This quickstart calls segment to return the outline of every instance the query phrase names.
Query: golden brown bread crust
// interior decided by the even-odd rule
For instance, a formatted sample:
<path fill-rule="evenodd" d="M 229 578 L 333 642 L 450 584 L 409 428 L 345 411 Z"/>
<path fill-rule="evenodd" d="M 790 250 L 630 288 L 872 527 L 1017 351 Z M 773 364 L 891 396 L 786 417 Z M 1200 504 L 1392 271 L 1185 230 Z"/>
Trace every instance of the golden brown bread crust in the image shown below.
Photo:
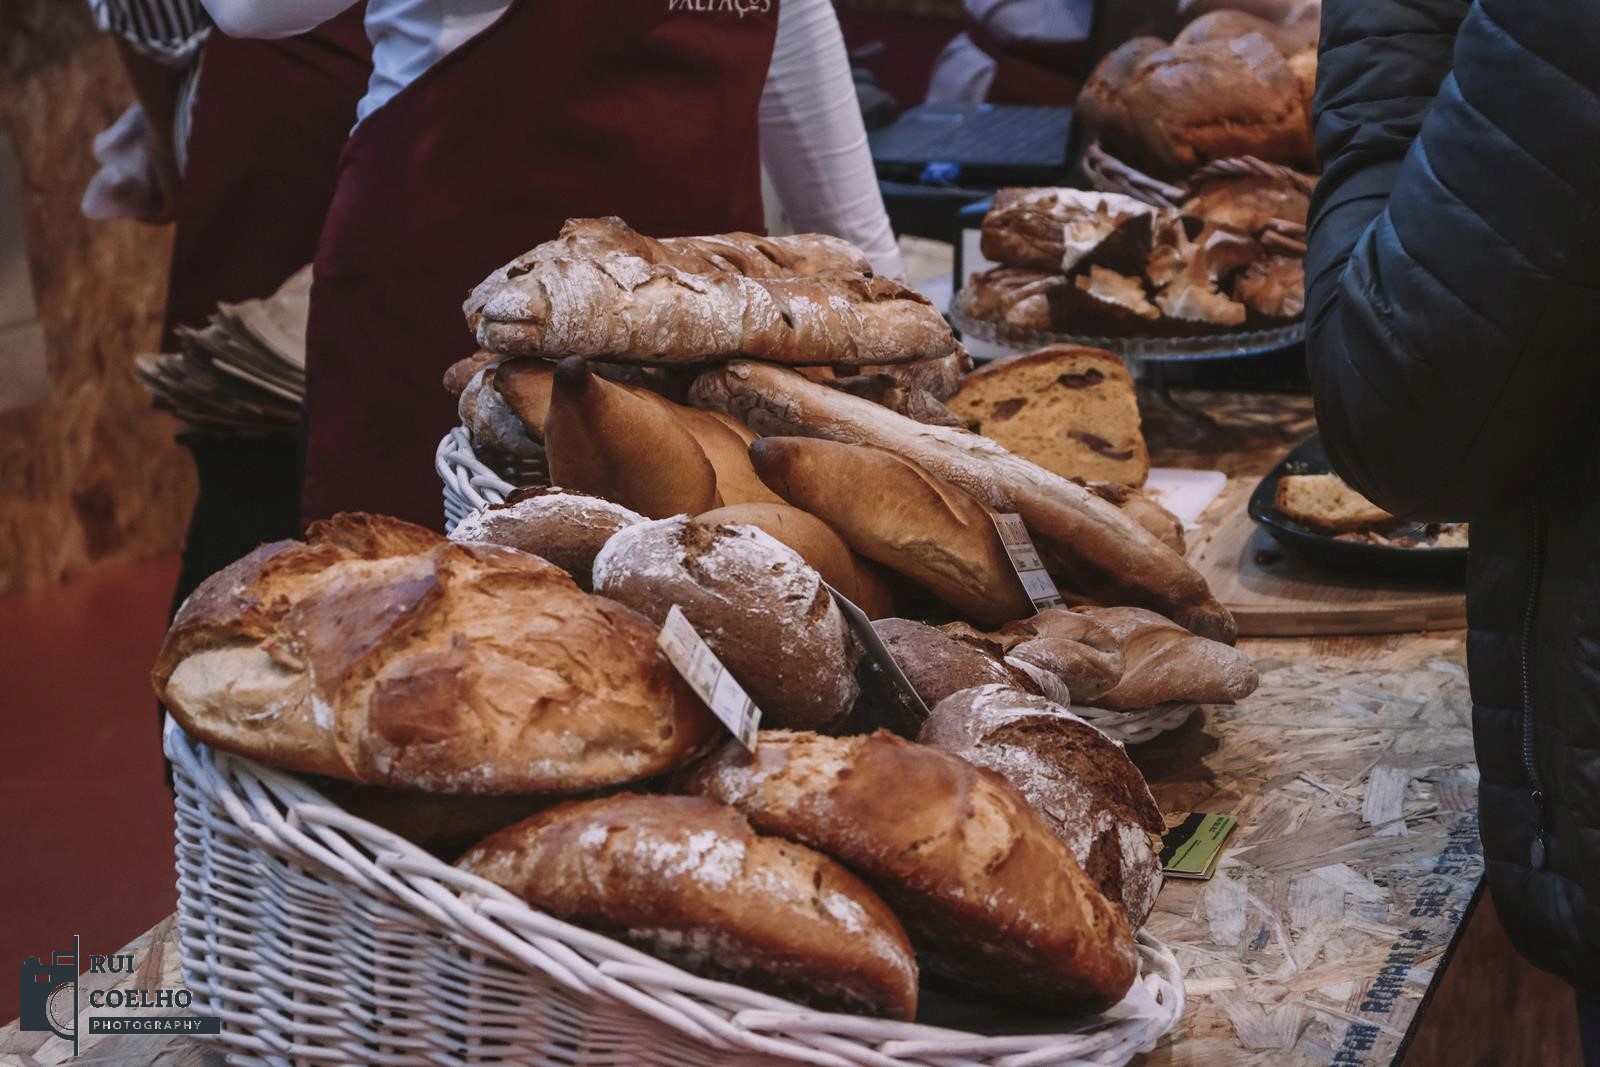
<path fill-rule="evenodd" d="M 656 627 L 633 610 L 581 592 L 561 569 L 536 557 L 494 545 L 462 545 L 396 519 L 356 514 L 313 524 L 306 543 L 282 542 L 262 547 L 209 579 L 180 608 L 152 673 L 157 694 L 191 737 L 285 769 L 392 787 L 473 794 L 573 792 L 650 777 L 690 760 L 710 739 L 716 723 L 655 648 Z"/>
<path fill-rule="evenodd" d="M 1304 313 L 1305 308 L 1304 261 L 1298 257 L 1272 256 L 1252 264 L 1236 277 L 1233 290 L 1235 298 L 1250 310 L 1265 317 L 1277 319 L 1293 319 Z"/>
<path fill-rule="evenodd" d="M 497 358 L 504 360 L 496 368 L 493 384 L 495 390 L 503 400 L 518 416 L 530 437 L 542 442 L 544 437 L 544 425 L 549 409 L 554 380 L 555 365 L 547 360 L 526 357 L 511 359 Z"/>
<path fill-rule="evenodd" d="M 980 623 L 997 624 L 1032 613 L 1032 604 L 1010 562 L 989 511 L 967 492 L 937 479 L 911 461 L 884 449 L 802 437 L 767 437 L 752 444 L 750 454 L 759 475 L 789 503 L 826 521 L 856 552 L 928 588 L 965 617 Z"/>
<path fill-rule="evenodd" d="M 1120 745 L 1083 720 L 1047 700 L 1002 687 L 988 686 L 959 692 L 940 702 L 924 725 L 917 739 L 999 774 L 1019 789 L 1067 846 L 1108 899 L 1122 909 L 1132 928 L 1139 929 L 1152 909 L 1161 884 L 1161 867 L 1149 835 L 1161 835 L 1165 821 L 1144 779 Z"/>
<path fill-rule="evenodd" d="M 1140 489 L 1113 482 L 1073 479 L 1089 491 L 1113 504 L 1126 515 L 1182 556 L 1186 553 L 1186 537 L 1182 521 Z"/>
<path fill-rule="evenodd" d="M 857 556 L 826 522 L 807 512 L 782 502 L 771 504 L 754 503 L 725 506 L 695 517 L 700 524 L 750 525 L 761 529 L 796 552 L 836 590 L 865 612 L 871 620 L 893 613 L 892 594 L 887 584 L 869 562 Z"/>
<path fill-rule="evenodd" d="M 653 519 L 703 512 L 719 505 L 716 470 L 691 432 L 661 397 L 593 375 L 584 360 L 570 356 L 557 366 L 545 428 L 545 444 L 551 482 L 560 487 L 603 497 Z"/>
<path fill-rule="evenodd" d="M 844 369 L 843 374 L 887 374 L 906 386 L 923 389 L 939 401 L 945 401 L 958 390 L 962 375 L 972 368 L 972 358 L 958 343 L 955 350 L 950 354 L 936 358 L 895 364 L 869 365 Z"/>
<path fill-rule="evenodd" d="M 1237 633 L 1232 615 L 1213 597 L 1203 578 L 1176 553 L 1113 506 L 1084 489 L 1015 456 L 982 436 L 917 423 L 863 400 L 838 393 L 781 368 L 740 361 L 701 375 L 690 392 L 695 403 L 737 416 L 759 434 L 800 435 L 851 443 L 873 444 L 909 459 L 934 475 L 964 489 L 994 509 L 1020 513 L 1042 551 L 1049 548 L 1060 581 L 1116 602 L 1139 603 L 1165 612 L 1198 633 L 1231 643 Z"/>
<path fill-rule="evenodd" d="M 1121 649 L 1124 665 L 1121 680 L 1114 688 L 1093 700 L 1093 705 L 1114 710 L 1138 710 L 1169 702 L 1231 704 L 1254 692 L 1260 678 L 1250 657 L 1239 650 L 1197 636 L 1159 615 L 1139 608 L 1086 606 L 1072 610 L 1099 624 L 1112 635 Z"/>
<path fill-rule="evenodd" d="M 977 686 L 995 684 L 1017 688 L 1028 693 L 1039 693 L 1039 687 L 1022 669 L 1006 666 L 1002 646 L 987 641 L 965 638 L 913 620 L 892 618 L 875 621 L 874 629 L 924 704 L 930 708 L 953 693 Z"/>
<path fill-rule="evenodd" d="M 1169 167 L 1183 174 L 1213 160 L 1249 155 L 1274 163 L 1304 163 L 1312 158 L 1310 134 L 1299 81 L 1278 47 L 1257 33 L 1238 38 L 1174 46 L 1150 53 L 1139 62 L 1125 91 L 1128 111 L 1144 142 Z"/>
<path fill-rule="evenodd" d="M 590 591 L 593 560 L 608 539 L 620 528 L 645 521 L 644 517 L 622 506 L 601 498 L 551 487 L 516 490 L 503 504 L 494 504 L 466 515 L 450 534 L 451 541 L 497 544 L 539 556 L 564 569 L 583 590 Z"/>
<path fill-rule="evenodd" d="M 783 499 L 769 489 L 756 473 L 748 454 L 748 429 L 740 427 L 745 433 L 735 429 L 736 422 L 724 415 L 675 404 L 662 398 L 661 403 L 684 426 L 699 445 L 713 468 L 717 495 L 720 506 L 748 504 L 783 504 Z"/>
<path fill-rule="evenodd" d="M 1126 93 L 1135 70 L 1145 57 L 1166 47 L 1166 42 L 1154 37 L 1137 37 L 1126 41 L 1104 56 L 1086 81 L 1073 107 L 1114 153 L 1139 155 L 1129 149 L 1142 149 L 1137 128 L 1129 112 Z"/>
<path fill-rule="evenodd" d="M 485 839 L 461 859 L 459 866 L 507 889 L 541 911 L 623 941 L 696 974 L 744 985 L 820 1008 L 911 1020 L 917 1004 L 917 969 L 909 941 L 894 914 L 859 879 L 835 861 L 792 842 L 757 834 L 738 811 L 701 798 L 625 795 L 564 803 Z"/>
<path fill-rule="evenodd" d="M 1072 285 L 1071 280 L 1057 272 L 1005 266 L 999 266 L 972 276 L 960 292 L 960 308 L 963 313 L 978 320 L 992 322 L 1006 330 L 1025 333 L 1042 333 L 1065 329 L 1067 320 L 1060 305 L 1060 290 Z"/>
<path fill-rule="evenodd" d="M 815 734 L 763 731 L 754 757 L 737 746 L 726 747 L 687 774 L 686 790 L 739 807 L 759 831 L 792 838 L 835 857 L 877 889 L 906 924 L 925 970 L 975 995 L 1067 1013 L 1099 1011 L 1119 1001 L 1132 983 L 1137 965 L 1131 932 L 1121 911 L 1108 902 L 1024 796 L 1003 778 L 933 748 L 902 740 L 884 731 L 866 736 L 828 738 Z"/>
<path fill-rule="evenodd" d="M 980 241 L 983 255 L 1005 265 L 1049 271 L 1070 272 L 1083 263 L 1125 272 L 1137 271 L 1148 255 L 1156 232 L 1176 221 L 1176 213 L 1121 194 L 1056 187 L 1006 188 L 998 191 L 982 225 Z"/>
<path fill-rule="evenodd" d="M 1306 221 L 1309 204 L 1309 195 L 1288 180 L 1251 175 L 1212 180 L 1197 184 L 1183 204 L 1184 211 L 1212 223 L 1252 235 L 1259 235 L 1272 220 L 1282 220 L 1303 225 Z"/>
<path fill-rule="evenodd" d="M 1276 23 L 1250 12 L 1234 9 L 1225 9 L 1206 13 L 1188 23 L 1172 40 L 1173 47 L 1216 41 L 1226 42 L 1251 33 L 1260 34 L 1284 52 L 1280 38 L 1280 30 Z"/>
<path fill-rule="evenodd" d="M 817 573 L 796 553 L 755 526 L 705 523 L 681 516 L 626 528 L 613 536 L 596 558 L 593 570 L 594 588 L 661 623 L 675 604 L 760 708 L 768 725 L 820 728 L 836 722 L 848 712 L 858 693 L 855 672 L 858 651 L 839 609 Z"/>
<path fill-rule="evenodd" d="M 443 378 L 443 383 L 448 392 L 458 397 L 479 370 L 488 365 L 501 361 L 505 358 L 495 353 L 480 350 L 472 355 L 454 363 L 447 369 Z"/>

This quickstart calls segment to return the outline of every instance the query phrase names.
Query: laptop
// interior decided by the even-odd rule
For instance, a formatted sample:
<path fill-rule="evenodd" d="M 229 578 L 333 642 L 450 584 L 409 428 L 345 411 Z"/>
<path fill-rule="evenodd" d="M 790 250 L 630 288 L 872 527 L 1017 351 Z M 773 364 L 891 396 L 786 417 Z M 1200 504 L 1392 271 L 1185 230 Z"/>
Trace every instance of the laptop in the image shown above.
<path fill-rule="evenodd" d="M 878 177 L 886 181 L 987 188 L 1015 185 L 1055 185 L 1065 181 L 1073 154 L 1073 113 L 1071 108 L 964 103 L 914 106 L 892 124 L 869 133 L 869 142 Z"/>

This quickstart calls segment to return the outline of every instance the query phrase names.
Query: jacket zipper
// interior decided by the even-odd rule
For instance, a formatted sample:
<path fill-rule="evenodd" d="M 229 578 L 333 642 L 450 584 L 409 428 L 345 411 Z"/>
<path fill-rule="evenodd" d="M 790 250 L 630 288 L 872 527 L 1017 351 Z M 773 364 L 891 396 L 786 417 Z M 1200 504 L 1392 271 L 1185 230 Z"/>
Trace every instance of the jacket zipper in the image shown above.
<path fill-rule="evenodd" d="M 1532 658 L 1535 626 L 1544 559 L 1544 525 L 1541 505 L 1536 500 L 1533 506 L 1533 538 L 1532 575 L 1524 612 L 1521 636 L 1521 722 L 1523 762 L 1536 810 L 1536 829 L 1529 856 L 1531 866 L 1536 870 L 1544 868 L 1546 857 L 1545 824 L 1545 806 L 1541 780 L 1536 766 L 1532 690 Z"/>

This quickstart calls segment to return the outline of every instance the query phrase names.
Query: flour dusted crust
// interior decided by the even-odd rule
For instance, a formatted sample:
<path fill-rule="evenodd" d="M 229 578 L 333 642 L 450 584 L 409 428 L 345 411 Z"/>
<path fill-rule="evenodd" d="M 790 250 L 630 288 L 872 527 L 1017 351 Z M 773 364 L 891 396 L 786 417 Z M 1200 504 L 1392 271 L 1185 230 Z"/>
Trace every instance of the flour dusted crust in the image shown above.
<path fill-rule="evenodd" d="M 1005 265 L 1070 273 L 1081 264 L 1095 264 L 1122 271 L 1136 271 L 1148 254 L 1155 232 L 1177 220 L 1176 211 L 1156 207 L 1126 195 L 1062 188 L 1005 188 L 996 193 L 994 205 L 984 218 L 980 240 L 983 255 Z"/>
<path fill-rule="evenodd" d="M 701 798 L 625 795 L 566 803 L 488 837 L 465 855 L 458 866 L 506 888 L 537 909 L 630 944 L 693 973 L 744 985 L 820 1008 L 911 1020 L 917 1004 L 917 969 L 910 945 L 898 920 L 875 894 L 838 862 L 793 842 L 757 834 L 738 811 Z"/>
<path fill-rule="evenodd" d="M 685 790 L 739 807 L 759 831 L 794 839 L 840 860 L 879 892 L 905 923 L 925 970 L 976 996 L 1062 1013 L 1102 1011 L 1122 998 L 1135 978 L 1136 960 L 1130 927 L 1120 909 L 1107 901 L 1064 844 L 1018 790 L 1000 776 L 931 747 L 908 742 L 883 731 L 871 735 L 835 738 L 806 733 L 763 731 L 754 756 L 735 746 L 725 748 L 687 774 Z"/>
<path fill-rule="evenodd" d="M 1048 550 L 1057 574 L 1102 601 L 1142 604 L 1163 611 L 1197 633 L 1231 642 L 1237 633 L 1233 618 L 1212 595 L 1203 578 L 1166 544 L 1108 503 L 1079 486 L 1018 457 L 984 436 L 915 422 L 859 398 L 840 394 L 782 368 L 741 361 L 701 374 L 690 391 L 693 403 L 734 414 L 759 434 L 808 436 L 850 443 L 873 444 L 907 458 L 935 476 L 966 490 L 992 508 L 1019 513 L 1042 549 Z"/>
<path fill-rule="evenodd" d="M 1110 901 L 1122 908 L 1132 928 L 1141 927 L 1152 908 L 1162 882 L 1160 864 L 1150 836 L 1163 833 L 1165 823 L 1144 779 L 1120 745 L 1083 720 L 1045 698 L 991 685 L 957 692 L 937 704 L 917 739 L 1003 776 L 1026 796 Z"/>
<path fill-rule="evenodd" d="M 830 725 L 846 715 L 858 693 L 855 675 L 857 651 L 840 611 L 818 575 L 798 554 L 755 526 L 704 523 L 682 516 L 628 527 L 612 537 L 596 558 L 593 570 L 594 588 L 661 623 L 675 604 L 763 711 L 763 723 L 811 728 Z"/>
<path fill-rule="evenodd" d="M 590 589 L 593 560 L 608 539 L 621 528 L 645 521 L 645 517 L 609 500 L 549 487 L 515 492 L 505 503 L 490 505 L 466 515 L 450 534 L 451 541 L 496 544 L 540 556 L 566 571 L 582 589 Z"/>
<path fill-rule="evenodd" d="M 951 694 L 971 687 L 994 684 L 1039 693 L 1039 687 L 1024 668 L 1008 666 L 1004 659 L 1004 650 L 999 644 L 959 637 L 913 620 L 896 618 L 875 621 L 874 629 L 924 704 L 931 708 Z"/>
<path fill-rule="evenodd" d="M 1124 664 L 1122 678 L 1114 688 L 1091 701 L 1095 706 L 1116 710 L 1138 710 L 1170 702 L 1231 704 L 1251 694 L 1259 682 L 1258 672 L 1249 656 L 1237 649 L 1194 635 L 1162 616 L 1140 608 L 1088 606 L 1072 609 L 1107 630 L 1120 647 Z"/>
<path fill-rule="evenodd" d="M 202 741 L 284 769 L 391 787 L 480 794 L 574 792 L 642 779 L 672 769 L 696 755 L 712 737 L 716 723 L 655 647 L 656 626 L 623 605 L 583 593 L 561 569 L 532 555 L 494 545 L 453 543 L 420 527 L 381 516 L 345 514 L 312 526 L 307 541 L 268 544 L 212 576 L 184 603 L 167 635 L 152 675 L 157 693 L 189 735 Z"/>
<path fill-rule="evenodd" d="M 512 408 L 508 406 L 494 387 L 497 365 L 486 365 L 477 371 L 458 396 L 458 415 L 467 429 L 474 446 L 517 458 L 536 458 L 543 454 L 540 446 L 528 433 L 525 425 Z"/>
<path fill-rule="evenodd" d="M 769 504 L 749 503 L 722 507 L 698 516 L 700 524 L 755 526 L 795 551 L 836 590 L 865 612 L 871 620 L 892 614 L 892 594 L 886 582 L 871 564 L 854 554 L 849 547 L 826 522 L 812 514 L 784 503 Z"/>
<path fill-rule="evenodd" d="M 899 283 L 853 269 L 826 268 L 809 273 L 765 272 L 754 275 L 733 269 L 693 270 L 677 265 L 672 257 L 650 259 L 633 249 L 561 252 L 505 268 L 505 280 L 487 290 L 480 314 L 471 300 L 468 312 L 483 348 L 512 355 L 576 355 L 622 362 L 665 363 L 699 362 L 742 355 L 793 364 L 889 364 L 948 356 L 958 348 L 946 322 L 926 298 Z"/>
<path fill-rule="evenodd" d="M 1017 267 L 999 266 L 972 276 L 960 292 L 960 311 L 971 318 L 993 323 L 1009 331 L 1028 333 L 1043 333 L 1066 329 L 1068 322 L 1063 304 L 1063 290 L 1073 285 L 1072 280 L 1057 272 Z"/>

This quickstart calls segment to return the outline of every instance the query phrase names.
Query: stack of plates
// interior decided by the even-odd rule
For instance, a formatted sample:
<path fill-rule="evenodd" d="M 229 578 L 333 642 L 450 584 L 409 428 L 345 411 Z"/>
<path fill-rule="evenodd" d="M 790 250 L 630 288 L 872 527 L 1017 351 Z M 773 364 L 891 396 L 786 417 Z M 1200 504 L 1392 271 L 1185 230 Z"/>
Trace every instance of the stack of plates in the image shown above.
<path fill-rule="evenodd" d="M 136 372 L 153 395 L 157 406 L 169 411 L 195 429 L 221 436 L 260 439 L 288 439 L 297 434 L 305 388 L 305 337 L 312 269 L 308 266 L 293 274 L 272 297 L 235 304 L 222 304 L 205 329 L 179 329 L 181 352 L 139 356 Z"/>

